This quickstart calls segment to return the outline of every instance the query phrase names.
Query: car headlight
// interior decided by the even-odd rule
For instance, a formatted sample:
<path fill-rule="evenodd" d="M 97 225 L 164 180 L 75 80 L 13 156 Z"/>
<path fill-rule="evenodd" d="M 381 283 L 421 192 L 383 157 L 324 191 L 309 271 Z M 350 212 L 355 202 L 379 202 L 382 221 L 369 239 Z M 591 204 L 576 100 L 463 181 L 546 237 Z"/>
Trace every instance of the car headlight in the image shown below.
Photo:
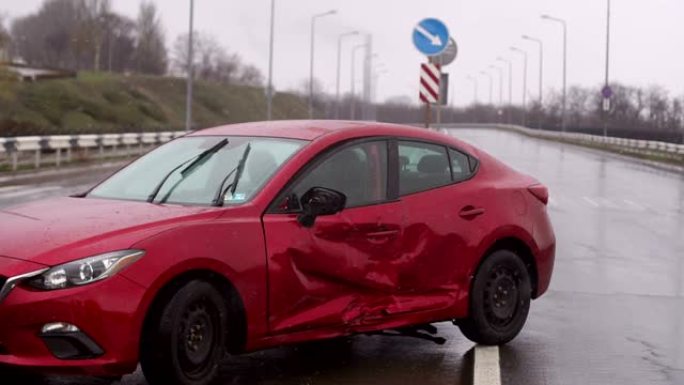
<path fill-rule="evenodd" d="M 26 281 L 26 284 L 34 288 L 42 290 L 56 290 L 85 285 L 105 279 L 114 275 L 139 259 L 145 254 L 143 250 L 123 250 L 103 254 L 95 256 L 53 267 L 41 274 Z"/>

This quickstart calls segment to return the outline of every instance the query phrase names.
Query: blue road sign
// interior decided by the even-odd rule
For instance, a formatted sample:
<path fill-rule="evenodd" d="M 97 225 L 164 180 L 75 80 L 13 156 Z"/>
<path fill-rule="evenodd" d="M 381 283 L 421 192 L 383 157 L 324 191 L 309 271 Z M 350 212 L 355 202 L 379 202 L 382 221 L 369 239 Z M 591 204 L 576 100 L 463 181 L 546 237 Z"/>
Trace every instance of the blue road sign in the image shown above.
<path fill-rule="evenodd" d="M 610 99 L 613 95 L 613 91 L 611 87 L 607 85 L 605 85 L 601 92 L 604 98 L 606 99 Z"/>
<path fill-rule="evenodd" d="M 418 23 L 413 32 L 413 42 L 417 49 L 423 54 L 427 56 L 432 56 L 441 54 L 447 47 L 449 43 L 449 31 L 445 24 L 439 20 L 434 18 L 427 18 Z"/>

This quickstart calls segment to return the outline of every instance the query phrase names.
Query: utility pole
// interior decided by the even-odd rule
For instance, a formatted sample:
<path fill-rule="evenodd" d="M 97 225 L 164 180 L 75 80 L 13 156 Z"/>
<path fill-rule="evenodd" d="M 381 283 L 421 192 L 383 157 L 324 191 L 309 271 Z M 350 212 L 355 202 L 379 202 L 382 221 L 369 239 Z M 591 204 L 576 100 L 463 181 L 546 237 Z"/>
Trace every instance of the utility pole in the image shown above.
<path fill-rule="evenodd" d="M 497 71 L 499 75 L 499 106 L 502 107 L 503 105 L 503 69 L 500 67 L 494 65 L 490 65 L 490 69 L 498 70 Z"/>
<path fill-rule="evenodd" d="M 493 78 L 491 74 L 485 71 L 482 71 L 479 73 L 489 79 L 489 105 L 493 105 Z"/>
<path fill-rule="evenodd" d="M 309 90 L 309 120 L 314 118 L 314 69 L 315 45 L 315 23 L 317 19 L 323 17 L 336 14 L 337 10 L 333 10 L 312 16 L 311 20 L 310 53 L 310 67 Z"/>
<path fill-rule="evenodd" d="M 609 85 L 610 55 L 610 43 L 611 21 L 611 0 L 607 0 L 607 17 L 606 48 L 605 73 L 605 84 L 604 89 L 609 91 L 610 87 Z M 603 111 L 604 119 L 603 136 L 606 137 L 608 136 L 608 122 L 610 110 L 610 106 L 611 96 L 604 95 L 604 104 Z"/>
<path fill-rule="evenodd" d="M 539 95 L 538 99 L 540 107 L 543 109 L 543 81 L 544 75 L 543 77 L 544 70 L 543 72 L 544 66 L 544 48 L 543 41 L 540 39 L 528 36 L 529 35 L 523 35 L 522 38 L 533 42 L 537 43 L 539 48 L 539 78 L 538 83 L 539 91 Z"/>
<path fill-rule="evenodd" d="M 356 115 L 356 105 L 355 101 L 356 97 L 356 54 L 358 50 L 366 48 L 366 44 L 356 45 L 352 50 L 351 63 L 351 89 L 350 112 L 350 119 L 355 121 Z"/>
<path fill-rule="evenodd" d="M 524 59 L 523 74 L 523 93 L 522 97 L 523 109 L 523 126 L 527 126 L 527 81 L 528 57 L 527 52 L 519 48 L 514 47 L 509 48 L 514 52 L 518 53 L 523 55 Z"/>
<path fill-rule="evenodd" d="M 567 24 L 565 20 L 547 15 L 542 15 L 541 17 L 542 19 L 552 21 L 561 24 L 563 31 L 563 82 L 562 105 L 562 115 L 561 126 L 562 132 L 566 132 L 567 116 L 567 50 Z"/>
<path fill-rule="evenodd" d="M 358 35 L 360 31 L 352 31 L 339 35 L 338 40 L 337 62 L 336 81 L 336 87 L 335 110 L 335 119 L 339 119 L 340 111 L 340 92 L 341 70 L 341 65 L 342 45 L 343 39 L 347 37 Z"/>
<path fill-rule="evenodd" d="M 512 78 L 513 77 L 512 72 L 513 71 L 512 66 L 512 60 L 501 58 L 503 57 L 498 57 L 497 60 L 498 61 L 508 64 L 508 78 L 509 82 L 508 89 L 508 101 L 507 116 L 507 120 L 508 124 L 512 123 L 511 115 L 512 105 L 513 105 L 512 100 L 512 89 L 513 85 Z"/>
<path fill-rule="evenodd" d="M 272 120 L 273 88 L 273 62 L 274 40 L 274 32 L 275 10 L 275 0 L 271 0 L 271 8 L 270 31 L 269 54 L 268 76 L 267 93 L 267 119 L 268 121 Z"/>
<path fill-rule="evenodd" d="M 193 53 L 194 43 L 193 39 L 194 29 L 194 0 L 190 0 L 189 24 L 187 69 L 186 90 L 186 120 L 185 129 L 188 133 L 192 128 L 192 116 L 193 94 L 194 63 Z"/>
<path fill-rule="evenodd" d="M 476 106 L 479 102 L 478 93 L 478 83 L 477 78 L 474 77 L 469 75 L 468 77 L 467 75 L 467 80 L 471 81 L 473 83 L 474 91 L 474 103 Z"/>

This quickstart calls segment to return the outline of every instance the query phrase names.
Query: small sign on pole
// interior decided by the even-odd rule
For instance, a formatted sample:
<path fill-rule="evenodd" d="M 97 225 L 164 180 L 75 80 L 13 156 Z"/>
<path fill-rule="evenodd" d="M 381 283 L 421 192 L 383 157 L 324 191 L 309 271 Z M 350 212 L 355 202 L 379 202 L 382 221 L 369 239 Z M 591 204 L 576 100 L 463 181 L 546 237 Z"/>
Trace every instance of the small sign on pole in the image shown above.
<path fill-rule="evenodd" d="M 454 61 L 458 53 L 458 47 L 455 40 L 451 38 L 447 26 L 440 20 L 433 18 L 425 18 L 414 27 L 412 39 L 417 50 L 422 54 L 427 56 L 428 62 L 421 65 L 420 88 L 419 93 L 420 99 L 425 105 L 425 120 L 426 128 L 430 127 L 432 117 L 431 106 L 436 104 L 437 112 L 437 122 L 440 123 L 440 107 L 448 103 L 448 75 L 442 74 L 441 70 L 443 65 L 448 65 Z"/>

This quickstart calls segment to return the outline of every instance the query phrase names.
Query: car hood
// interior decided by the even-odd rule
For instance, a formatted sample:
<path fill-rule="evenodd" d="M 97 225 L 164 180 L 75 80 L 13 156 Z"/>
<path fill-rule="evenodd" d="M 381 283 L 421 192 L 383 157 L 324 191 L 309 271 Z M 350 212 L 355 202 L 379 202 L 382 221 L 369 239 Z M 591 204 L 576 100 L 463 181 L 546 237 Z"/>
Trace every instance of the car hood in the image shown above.
<path fill-rule="evenodd" d="M 167 229 L 179 226 L 186 222 L 217 214 L 207 207 L 193 207 L 170 205 L 159 205 L 142 202 L 124 201 L 84 198 L 58 198 L 0 210 L 0 255 L 17 259 L 50 265 L 66 262 L 66 260 L 85 257 L 99 253 L 130 247 L 137 242 Z"/>

